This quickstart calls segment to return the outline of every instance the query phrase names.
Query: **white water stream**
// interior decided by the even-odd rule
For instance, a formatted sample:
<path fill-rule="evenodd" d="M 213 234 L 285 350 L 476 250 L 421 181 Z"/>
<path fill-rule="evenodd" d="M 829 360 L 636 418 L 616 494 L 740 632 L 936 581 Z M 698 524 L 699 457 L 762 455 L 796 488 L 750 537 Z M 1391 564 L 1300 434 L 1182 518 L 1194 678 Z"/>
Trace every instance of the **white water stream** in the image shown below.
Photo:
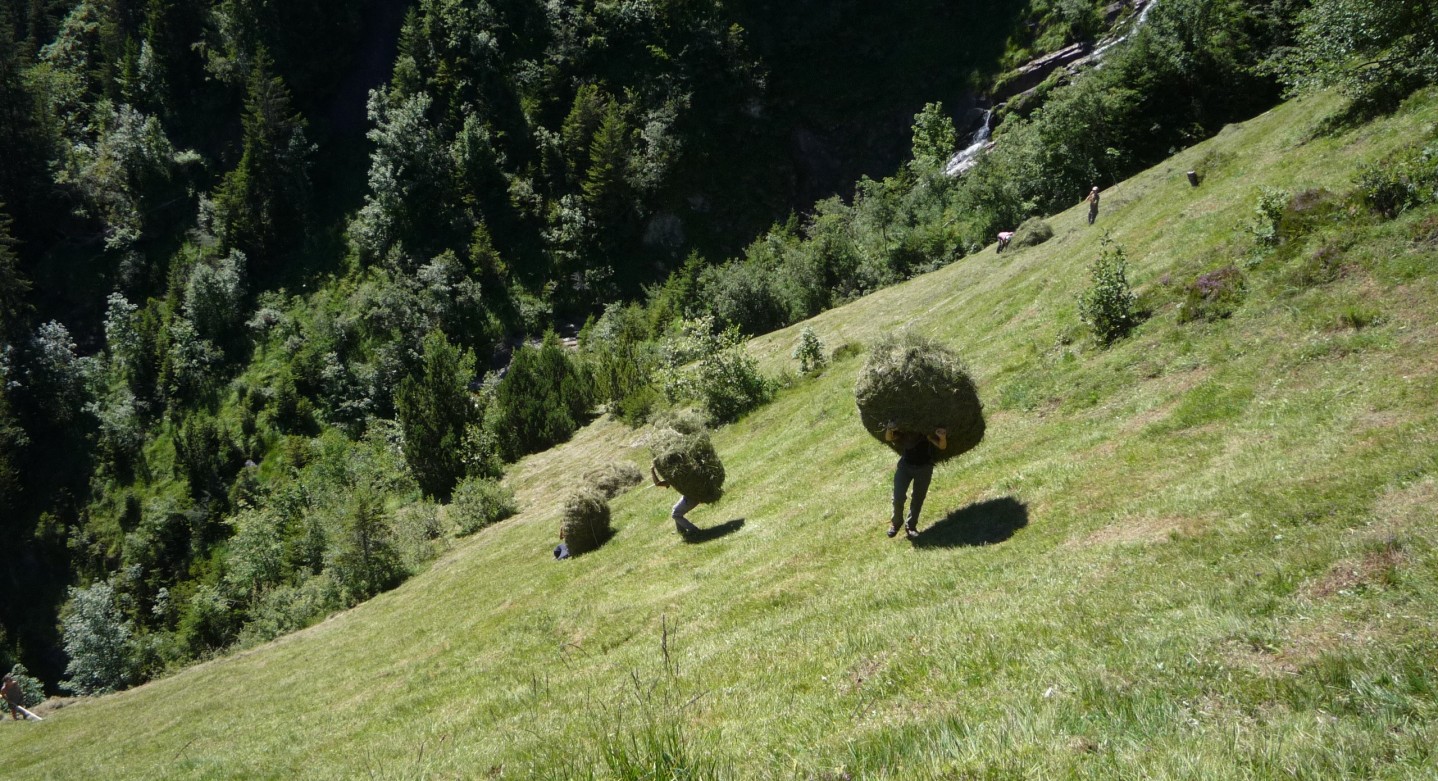
<path fill-rule="evenodd" d="M 945 173 L 949 176 L 956 176 L 967 171 L 975 165 L 979 156 L 985 150 L 991 134 L 993 122 L 993 109 L 988 109 L 984 113 L 980 126 L 971 138 L 969 145 L 955 154 L 946 164 Z"/>
<path fill-rule="evenodd" d="M 980 126 L 972 136 L 968 145 L 954 154 L 945 166 L 945 174 L 952 177 L 961 175 L 976 165 L 978 159 L 987 149 L 993 126 L 993 109 L 987 109 L 984 114 Z M 1150 12 L 1158 4 L 1158 0 L 1150 0 L 1142 8 L 1123 34 L 1101 43 L 1084 60 L 1092 63 L 1097 67 L 1106 53 L 1115 46 L 1125 41 L 1144 25 Z"/>

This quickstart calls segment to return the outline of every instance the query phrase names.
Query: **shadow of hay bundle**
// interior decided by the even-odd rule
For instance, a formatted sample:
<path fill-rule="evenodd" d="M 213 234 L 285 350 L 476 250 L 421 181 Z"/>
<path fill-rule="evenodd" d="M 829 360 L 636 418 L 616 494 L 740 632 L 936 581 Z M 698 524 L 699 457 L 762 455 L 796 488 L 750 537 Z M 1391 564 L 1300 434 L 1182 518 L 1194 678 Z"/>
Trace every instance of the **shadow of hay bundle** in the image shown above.
<path fill-rule="evenodd" d="M 947 448 L 937 453 L 936 460 L 946 460 L 971 450 L 982 441 L 985 431 L 982 406 L 972 379 L 958 356 L 948 347 L 916 334 L 903 332 L 887 335 L 876 344 L 860 372 L 855 391 L 856 401 L 863 425 L 872 436 L 899 452 L 903 442 L 885 442 L 883 424 L 891 421 L 900 432 L 928 433 L 938 428 L 947 429 Z"/>
<path fill-rule="evenodd" d="M 682 494 L 698 502 L 710 503 L 718 501 L 722 496 L 722 488 L 725 478 L 724 468 L 706 432 L 702 430 L 692 433 L 686 433 L 669 428 L 656 429 L 649 445 L 656 467 L 661 477 Z"/>
<path fill-rule="evenodd" d="M 597 488 L 610 500 L 644 481 L 644 475 L 639 468 L 629 462 L 611 462 L 590 470 L 583 475 L 584 482 Z"/>
<path fill-rule="evenodd" d="M 600 490 L 592 486 L 584 485 L 565 498 L 561 520 L 560 536 L 573 556 L 596 549 L 612 536 L 608 501 Z"/>

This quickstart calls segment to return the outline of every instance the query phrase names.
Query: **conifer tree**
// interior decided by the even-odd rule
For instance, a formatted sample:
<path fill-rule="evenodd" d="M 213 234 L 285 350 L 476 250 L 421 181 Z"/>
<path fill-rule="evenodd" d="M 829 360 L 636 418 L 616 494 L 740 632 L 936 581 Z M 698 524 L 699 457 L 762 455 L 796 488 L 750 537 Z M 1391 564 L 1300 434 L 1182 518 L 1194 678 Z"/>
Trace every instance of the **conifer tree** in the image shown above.
<path fill-rule="evenodd" d="M 309 198 L 308 156 L 312 149 L 304 135 L 305 120 L 292 108 L 290 95 L 281 78 L 272 74 L 272 63 L 262 48 L 251 69 L 245 106 L 243 152 L 239 165 L 227 175 L 216 196 L 218 231 L 225 247 L 242 249 L 258 268 L 274 267 L 276 256 L 291 250 L 302 235 Z"/>
<path fill-rule="evenodd" d="M 421 373 L 407 377 L 401 382 L 395 397 L 396 411 L 405 435 L 404 454 L 421 488 L 428 495 L 447 501 L 455 485 L 464 474 L 463 445 L 466 426 L 476 417 L 474 406 L 467 389 L 467 381 L 474 373 L 474 356 L 449 342 L 444 333 L 435 329 L 425 337 Z"/>

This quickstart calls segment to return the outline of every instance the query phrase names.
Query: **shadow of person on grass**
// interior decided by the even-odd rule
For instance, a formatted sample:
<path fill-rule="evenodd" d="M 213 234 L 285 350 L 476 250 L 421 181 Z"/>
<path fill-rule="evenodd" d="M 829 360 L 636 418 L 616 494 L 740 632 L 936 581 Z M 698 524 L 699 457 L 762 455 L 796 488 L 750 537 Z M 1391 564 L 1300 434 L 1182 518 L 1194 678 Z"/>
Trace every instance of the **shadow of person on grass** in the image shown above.
<path fill-rule="evenodd" d="M 702 543 L 714 540 L 736 532 L 745 525 L 745 518 L 739 518 L 730 520 L 718 525 L 708 528 L 694 527 L 694 530 L 684 534 L 684 542 L 692 544 Z"/>
<path fill-rule="evenodd" d="M 979 546 L 999 543 L 1007 540 L 1028 524 L 1027 506 L 1010 496 L 978 503 L 956 510 L 927 528 L 922 529 L 913 543 L 914 547 L 927 548 Z"/>

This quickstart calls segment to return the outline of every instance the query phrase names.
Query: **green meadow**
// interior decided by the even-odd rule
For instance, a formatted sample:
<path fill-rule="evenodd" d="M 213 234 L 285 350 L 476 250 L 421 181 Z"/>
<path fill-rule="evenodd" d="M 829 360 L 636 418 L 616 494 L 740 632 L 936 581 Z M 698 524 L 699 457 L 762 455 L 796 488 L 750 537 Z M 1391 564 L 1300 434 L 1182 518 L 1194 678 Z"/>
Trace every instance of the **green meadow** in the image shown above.
<path fill-rule="evenodd" d="M 603 779 L 1438 778 L 1438 530 L 1438 209 L 1427 207 L 1383 221 L 1354 198 L 1359 167 L 1438 136 L 1438 93 L 1429 90 L 1372 124 L 1344 123 L 1342 101 L 1327 95 L 1287 103 L 1106 190 L 1095 227 L 1081 204 L 1049 219 L 1056 236 L 1038 247 L 983 252 L 750 343 L 766 372 L 789 378 L 774 402 L 713 433 L 728 474 L 725 499 L 689 514 L 707 533 L 685 543 L 667 518 L 674 492 L 643 486 L 612 500 L 615 536 L 595 553 L 554 562 L 560 502 L 584 471 L 610 460 L 649 465 L 640 432 L 604 417 L 558 448 L 523 460 L 507 476 L 522 513 L 463 540 L 406 584 L 309 629 L 118 694 L 71 703 L 39 723 L 6 723 L 0 737 L 6 779 Z M 985 403 L 989 434 L 978 448 L 937 468 L 917 542 L 885 538 L 894 456 L 860 427 L 852 393 L 866 343 L 905 327 L 951 344 L 967 361 Z M 1077 302 L 1104 236 L 1123 248 L 1144 320 L 1127 338 L 1101 349 L 1080 321 Z M 1199 274 L 1235 267 L 1242 289 L 1228 316 L 1196 317 L 1182 303 Z M 1286 191 L 1294 215 L 1277 246 L 1264 246 L 1251 229 L 1263 187 Z M 819 376 L 799 377 L 790 352 L 807 324 L 836 357 Z"/>

